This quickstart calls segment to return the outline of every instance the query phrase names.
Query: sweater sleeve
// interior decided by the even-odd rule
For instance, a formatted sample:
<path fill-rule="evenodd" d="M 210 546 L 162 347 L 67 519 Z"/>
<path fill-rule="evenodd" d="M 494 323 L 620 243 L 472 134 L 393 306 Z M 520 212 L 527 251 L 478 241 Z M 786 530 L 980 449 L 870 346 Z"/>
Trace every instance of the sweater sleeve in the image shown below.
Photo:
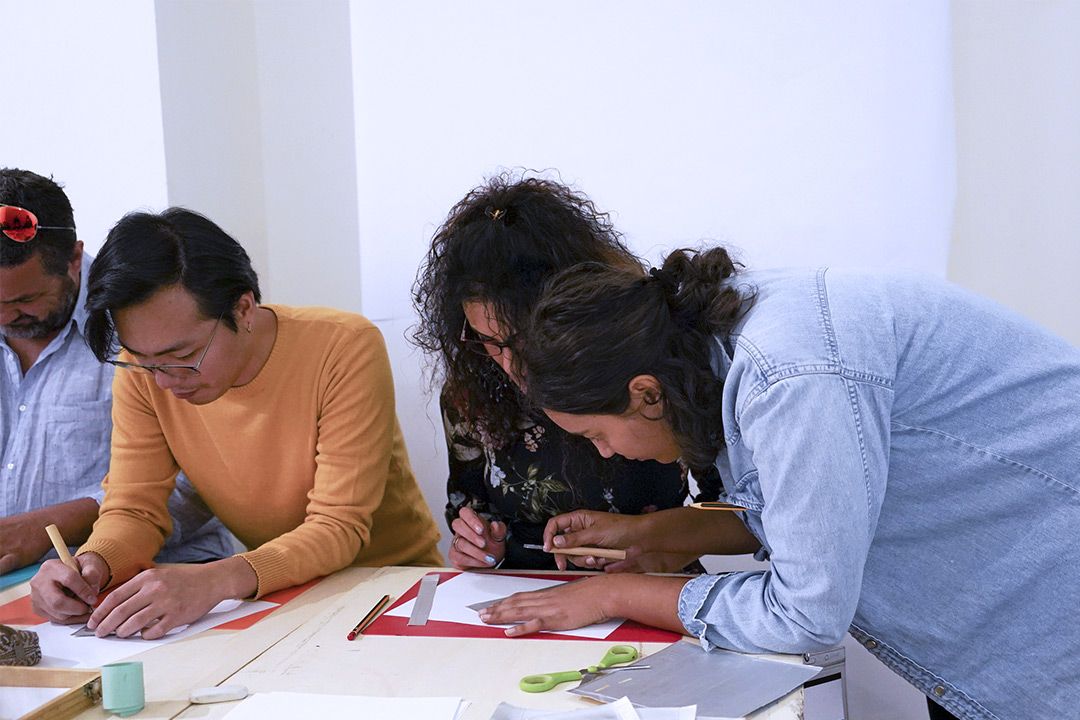
<path fill-rule="evenodd" d="M 259 581 L 255 597 L 337 571 L 353 562 L 359 551 L 371 541 L 373 514 L 382 502 L 391 470 L 396 422 L 394 391 L 390 363 L 380 331 L 370 324 L 360 329 L 341 327 L 329 343 L 318 374 L 317 431 L 314 484 L 308 495 L 305 519 L 299 526 L 242 555 L 252 567 Z"/>
<path fill-rule="evenodd" d="M 112 584 L 123 582 L 142 570 L 153 566 L 153 559 L 172 532 L 172 521 L 168 508 L 168 499 L 174 487 L 178 467 L 165 439 L 154 409 L 144 390 L 144 379 L 132 373 L 120 371 L 115 374 L 113 382 L 113 426 L 109 471 L 103 483 L 105 491 L 98 517 L 90 537 L 78 553 L 95 552 L 105 559 L 112 574 Z"/>

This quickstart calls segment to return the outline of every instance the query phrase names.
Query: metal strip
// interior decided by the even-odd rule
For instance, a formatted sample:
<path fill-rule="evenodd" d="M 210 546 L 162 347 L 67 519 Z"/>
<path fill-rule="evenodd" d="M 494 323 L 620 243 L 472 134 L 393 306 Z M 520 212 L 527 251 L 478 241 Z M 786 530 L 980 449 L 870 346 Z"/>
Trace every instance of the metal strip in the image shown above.
<path fill-rule="evenodd" d="M 434 599 L 436 588 L 440 578 L 438 574 L 427 574 L 422 578 L 416 599 L 407 624 L 411 626 L 421 626 L 427 623 Z"/>

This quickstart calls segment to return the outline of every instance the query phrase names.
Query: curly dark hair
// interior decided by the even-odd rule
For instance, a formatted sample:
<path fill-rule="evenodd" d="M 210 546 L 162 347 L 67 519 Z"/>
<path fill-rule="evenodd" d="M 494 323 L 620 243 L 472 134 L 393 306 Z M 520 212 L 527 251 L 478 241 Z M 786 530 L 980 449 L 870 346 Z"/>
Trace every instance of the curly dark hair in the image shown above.
<path fill-rule="evenodd" d="M 622 414 L 630 404 L 628 384 L 636 375 L 652 375 L 661 383 L 665 416 L 682 450 L 682 460 L 695 474 L 707 471 L 724 445 L 722 410 L 723 379 L 716 376 L 710 364 L 714 335 L 725 335 L 754 302 L 755 290 L 729 281 L 741 268 L 722 247 L 699 251 L 680 249 L 667 256 L 661 269 L 643 276 L 596 263 L 583 264 L 555 275 L 536 304 L 516 355 L 528 373 L 528 396 L 537 406 L 571 414 Z"/>
<path fill-rule="evenodd" d="M 460 338 L 465 322 L 464 301 L 488 302 L 512 352 L 517 347 L 519 329 L 524 326 L 545 282 L 560 271 L 588 260 L 619 267 L 625 272 L 644 276 L 641 261 L 628 250 L 606 214 L 599 211 L 586 196 L 553 180 L 502 172 L 469 192 L 450 212 L 433 237 L 430 249 L 411 290 L 419 322 L 413 329 L 412 342 L 433 357 L 430 380 L 433 389 L 443 383 L 443 394 L 462 417 L 474 422 L 495 446 L 506 445 L 522 417 L 529 414 L 519 390 L 491 358 L 465 349 Z"/>
<path fill-rule="evenodd" d="M 19 243 L 0 233 L 0 267 L 9 267 L 22 265 L 37 253 L 46 272 L 56 276 L 65 276 L 75 252 L 76 234 L 73 213 L 70 203 L 60 184 L 53 180 L 29 171 L 13 168 L 0 168 L 0 204 L 12 205 L 24 208 L 34 213 L 40 225 L 54 229 L 39 229 L 36 237 L 31 242 Z"/>

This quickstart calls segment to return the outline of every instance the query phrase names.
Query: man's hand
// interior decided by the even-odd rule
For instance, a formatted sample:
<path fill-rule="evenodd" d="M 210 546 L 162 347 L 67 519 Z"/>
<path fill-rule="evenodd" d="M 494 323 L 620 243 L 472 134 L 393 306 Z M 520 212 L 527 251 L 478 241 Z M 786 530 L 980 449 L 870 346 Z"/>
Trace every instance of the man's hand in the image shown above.
<path fill-rule="evenodd" d="M 86 540 L 98 515 L 98 503 L 90 498 L 80 498 L 0 518 L 0 575 L 34 563 L 51 549 L 51 543 L 44 529 L 48 524 L 56 524 L 67 542 L 78 545 Z"/>
<path fill-rule="evenodd" d="M 254 572 L 244 559 L 239 556 L 201 565 L 171 565 L 145 570 L 114 590 L 90 616 L 87 625 L 99 638 L 114 634 L 123 638 L 140 634 L 146 640 L 158 639 L 174 628 L 194 622 L 206 614 L 223 599 L 247 597 L 254 593 L 257 583 Z"/>
<path fill-rule="evenodd" d="M 89 618 L 98 594 L 110 576 L 109 567 L 102 557 L 94 553 L 85 553 L 74 558 L 75 563 L 79 566 L 79 572 L 74 571 L 59 560 L 47 560 L 30 582 L 32 606 L 35 613 L 59 624 L 83 623 Z"/>
<path fill-rule="evenodd" d="M 490 522 L 481 517 L 472 509 L 466 506 L 460 509 L 459 515 L 453 522 L 451 527 L 455 534 L 450 546 L 449 558 L 452 566 L 460 570 L 494 567 L 504 558 L 506 550 L 506 524 L 499 521 Z"/>
<path fill-rule="evenodd" d="M 4 574 L 34 563 L 51 548 L 51 544 L 42 524 L 29 513 L 20 513 L 0 519 L 0 574 Z"/>

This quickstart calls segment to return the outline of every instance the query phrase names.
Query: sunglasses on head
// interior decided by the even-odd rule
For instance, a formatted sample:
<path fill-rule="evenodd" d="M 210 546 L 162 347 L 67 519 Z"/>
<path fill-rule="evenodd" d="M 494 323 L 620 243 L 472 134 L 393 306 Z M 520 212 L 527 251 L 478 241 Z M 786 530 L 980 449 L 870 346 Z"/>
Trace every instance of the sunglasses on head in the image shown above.
<path fill-rule="evenodd" d="M 0 205 L 0 231 L 6 236 L 16 242 L 24 243 L 33 240 L 36 236 L 39 230 L 66 230 L 74 232 L 75 227 L 53 226 L 45 226 L 39 225 L 36 215 L 30 211 L 20 207 L 8 205 Z"/>

